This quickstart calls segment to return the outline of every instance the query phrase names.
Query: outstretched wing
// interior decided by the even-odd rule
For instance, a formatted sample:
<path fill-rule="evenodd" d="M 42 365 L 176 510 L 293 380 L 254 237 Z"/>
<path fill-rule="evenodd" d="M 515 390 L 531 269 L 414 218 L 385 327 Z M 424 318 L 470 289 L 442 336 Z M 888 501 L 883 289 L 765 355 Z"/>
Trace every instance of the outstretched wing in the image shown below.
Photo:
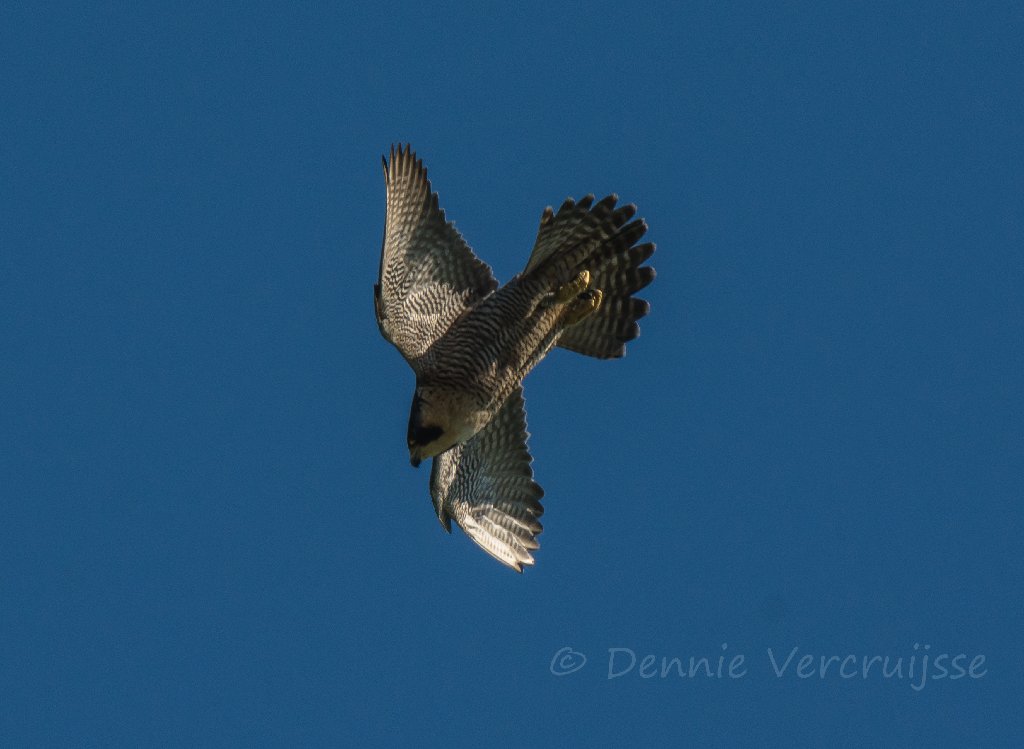
<path fill-rule="evenodd" d="M 528 451 L 524 401 L 521 387 L 517 387 L 491 422 L 472 439 L 456 446 L 434 458 L 430 486 L 434 507 L 443 526 L 449 531 L 452 518 L 474 542 L 502 563 L 521 573 L 523 565 L 532 565 L 534 560 L 530 552 L 540 547 L 535 537 L 543 530 L 538 518 L 544 513 L 540 501 L 544 490 L 533 480 L 532 459 Z"/>
<path fill-rule="evenodd" d="M 383 159 L 387 194 L 387 211 L 378 284 L 374 288 L 377 321 L 383 336 L 394 344 L 415 369 L 415 361 L 446 331 L 453 321 L 467 309 L 496 288 L 497 284 L 488 265 L 477 258 L 439 207 L 437 194 L 432 192 L 426 170 L 407 145 L 404 150 L 392 147 L 389 161 Z"/>

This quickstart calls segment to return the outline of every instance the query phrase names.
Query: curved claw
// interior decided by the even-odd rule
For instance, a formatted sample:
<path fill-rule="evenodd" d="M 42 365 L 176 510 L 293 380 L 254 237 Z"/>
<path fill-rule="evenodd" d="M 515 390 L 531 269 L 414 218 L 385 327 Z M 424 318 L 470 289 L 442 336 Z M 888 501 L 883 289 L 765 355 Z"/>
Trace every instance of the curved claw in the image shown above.
<path fill-rule="evenodd" d="M 594 313 L 600 308 L 604 294 L 600 289 L 590 289 L 579 294 L 573 302 L 569 305 L 568 310 L 564 319 L 566 325 L 574 325 L 580 322 Z"/>

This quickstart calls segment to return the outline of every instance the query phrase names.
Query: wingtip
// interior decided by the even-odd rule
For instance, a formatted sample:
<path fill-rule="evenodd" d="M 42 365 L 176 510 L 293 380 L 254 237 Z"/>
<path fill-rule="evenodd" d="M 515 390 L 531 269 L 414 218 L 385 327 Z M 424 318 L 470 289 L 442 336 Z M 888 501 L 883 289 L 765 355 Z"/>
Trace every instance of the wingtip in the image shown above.
<path fill-rule="evenodd" d="M 519 574 L 523 574 L 524 570 L 535 565 L 535 560 L 531 554 L 526 553 L 524 558 L 516 560 L 516 561 L 508 566 Z M 535 548 L 539 548 L 539 544 L 538 546 Z"/>
<path fill-rule="evenodd" d="M 396 158 L 405 158 L 416 155 L 411 151 L 411 143 L 400 143 L 392 143 L 387 154 L 382 155 L 382 160 L 385 164 L 394 162 Z"/>

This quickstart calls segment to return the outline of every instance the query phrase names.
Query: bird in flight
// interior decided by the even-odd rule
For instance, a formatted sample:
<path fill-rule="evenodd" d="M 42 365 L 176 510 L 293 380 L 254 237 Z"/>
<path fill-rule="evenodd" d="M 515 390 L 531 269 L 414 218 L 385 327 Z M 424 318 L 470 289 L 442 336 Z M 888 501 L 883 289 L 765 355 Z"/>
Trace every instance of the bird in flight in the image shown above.
<path fill-rule="evenodd" d="M 382 157 L 387 197 L 386 219 L 378 283 L 374 287 L 375 315 L 383 337 L 397 347 L 417 376 L 406 439 L 413 467 L 432 457 L 430 491 L 435 511 L 443 527 L 450 532 L 453 519 L 474 542 L 499 561 L 519 572 L 535 562 L 531 553 L 539 547 L 542 488 L 533 479 L 521 382 L 555 345 L 599 360 L 624 356 L 626 343 L 639 335 L 637 320 L 649 312 L 649 303 L 632 295 L 654 280 L 654 268 L 643 265 L 656 249 L 652 243 L 638 243 L 648 228 L 643 220 L 634 220 L 635 205 L 616 206 L 618 197 L 567 199 L 556 213 L 549 207 L 543 211 L 536 242 L 524 270 L 500 288 L 489 266 L 477 258 L 442 210 L 421 162 L 408 146 L 390 149 L 390 159 Z"/>

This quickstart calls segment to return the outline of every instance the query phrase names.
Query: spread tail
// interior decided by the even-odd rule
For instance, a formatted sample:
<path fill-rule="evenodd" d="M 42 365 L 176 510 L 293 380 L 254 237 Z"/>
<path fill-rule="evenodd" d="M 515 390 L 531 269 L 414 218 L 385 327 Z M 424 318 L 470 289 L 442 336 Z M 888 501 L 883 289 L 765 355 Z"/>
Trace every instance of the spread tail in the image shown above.
<path fill-rule="evenodd" d="M 630 204 L 616 208 L 617 196 L 611 195 L 594 204 L 594 195 L 589 195 L 577 202 L 567 199 L 555 214 L 550 207 L 543 212 L 536 244 L 523 274 L 542 278 L 556 288 L 568 283 L 582 271 L 590 271 L 590 288 L 603 292 L 603 300 L 597 310 L 561 333 L 556 345 L 582 354 L 599 358 L 615 358 L 625 355 L 625 344 L 639 335 L 637 320 L 649 313 L 649 303 L 632 295 L 652 282 L 655 276 L 654 268 L 642 265 L 655 251 L 652 243 L 636 244 L 648 229 L 643 219 L 631 220 L 637 210 Z"/>

